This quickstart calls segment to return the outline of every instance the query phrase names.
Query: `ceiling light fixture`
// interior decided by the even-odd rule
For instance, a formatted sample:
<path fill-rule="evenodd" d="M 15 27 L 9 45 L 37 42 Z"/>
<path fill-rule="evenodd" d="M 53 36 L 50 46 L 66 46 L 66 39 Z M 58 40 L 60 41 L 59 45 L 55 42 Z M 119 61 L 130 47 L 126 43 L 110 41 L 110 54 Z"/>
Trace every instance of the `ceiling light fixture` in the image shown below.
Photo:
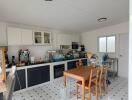
<path fill-rule="evenodd" d="M 96 20 L 99 22 L 102 22 L 107 21 L 107 18 L 103 17 Z"/>
<path fill-rule="evenodd" d="M 43 0 L 46 1 L 54 1 L 52 0 Z"/>

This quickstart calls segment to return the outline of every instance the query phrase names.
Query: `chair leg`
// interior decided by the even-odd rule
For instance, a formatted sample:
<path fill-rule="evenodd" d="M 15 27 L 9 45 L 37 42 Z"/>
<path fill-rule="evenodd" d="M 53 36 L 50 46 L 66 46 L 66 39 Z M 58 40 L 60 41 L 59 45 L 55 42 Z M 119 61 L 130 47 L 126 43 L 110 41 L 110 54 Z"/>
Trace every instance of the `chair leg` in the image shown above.
<path fill-rule="evenodd" d="M 106 80 L 104 80 L 104 95 L 106 95 Z"/>
<path fill-rule="evenodd" d="M 99 90 L 100 94 L 101 97 L 102 95 L 102 83 L 100 81 L 99 85 L 99 89 L 101 90 Z"/>
<path fill-rule="evenodd" d="M 89 88 L 89 96 L 88 100 L 91 100 L 91 90 Z"/>
<path fill-rule="evenodd" d="M 98 88 L 96 84 L 96 100 L 98 100 Z"/>
<path fill-rule="evenodd" d="M 78 91 L 79 87 L 80 86 L 76 85 L 77 89 L 77 100 L 79 98 L 78 95 L 79 94 Z"/>

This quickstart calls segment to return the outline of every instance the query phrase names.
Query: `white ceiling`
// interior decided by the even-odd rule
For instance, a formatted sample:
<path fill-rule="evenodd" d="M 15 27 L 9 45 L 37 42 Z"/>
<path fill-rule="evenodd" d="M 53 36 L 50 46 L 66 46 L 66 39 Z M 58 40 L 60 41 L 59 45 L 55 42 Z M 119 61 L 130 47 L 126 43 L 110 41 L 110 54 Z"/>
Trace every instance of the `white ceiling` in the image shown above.
<path fill-rule="evenodd" d="M 43 0 L 0 0 L 0 19 L 4 21 L 11 22 L 19 23 L 24 24 L 31 25 L 35 25 L 43 27 L 46 27 L 54 29 L 72 32 L 83 32 L 87 31 L 106 26 L 115 24 L 120 23 L 124 21 L 128 21 L 129 11 L 129 0 L 54 0 L 51 2 L 47 2 Z M 102 23 L 98 23 L 97 20 L 97 19 L 101 17 L 107 17 L 108 19 L 108 21 Z"/>

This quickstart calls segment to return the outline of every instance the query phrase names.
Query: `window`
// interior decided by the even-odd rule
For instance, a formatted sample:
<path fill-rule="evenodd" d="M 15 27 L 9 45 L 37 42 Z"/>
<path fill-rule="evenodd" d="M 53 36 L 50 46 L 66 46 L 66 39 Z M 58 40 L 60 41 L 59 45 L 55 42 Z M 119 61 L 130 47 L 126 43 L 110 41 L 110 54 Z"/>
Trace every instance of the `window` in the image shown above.
<path fill-rule="evenodd" d="M 111 37 L 107 37 L 107 50 L 108 54 L 110 52 L 115 52 L 115 36 L 109 36 Z"/>
<path fill-rule="evenodd" d="M 99 43 L 98 46 L 99 50 L 98 48 L 99 52 L 101 52 L 114 53 L 115 51 L 115 36 L 107 36 L 103 37 L 99 37 L 98 42 Z"/>
<path fill-rule="evenodd" d="M 100 37 L 99 40 L 99 52 L 106 52 L 106 37 Z"/>

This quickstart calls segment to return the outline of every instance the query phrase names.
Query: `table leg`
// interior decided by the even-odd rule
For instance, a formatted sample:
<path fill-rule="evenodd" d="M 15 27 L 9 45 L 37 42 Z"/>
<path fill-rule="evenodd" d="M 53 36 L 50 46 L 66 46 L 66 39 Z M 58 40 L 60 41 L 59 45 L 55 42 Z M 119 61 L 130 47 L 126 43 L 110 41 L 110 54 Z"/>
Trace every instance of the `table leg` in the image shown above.
<path fill-rule="evenodd" d="M 82 80 L 82 100 L 85 100 L 85 82 L 86 81 Z"/>
<path fill-rule="evenodd" d="M 66 75 L 64 75 L 64 85 L 66 88 Z"/>

